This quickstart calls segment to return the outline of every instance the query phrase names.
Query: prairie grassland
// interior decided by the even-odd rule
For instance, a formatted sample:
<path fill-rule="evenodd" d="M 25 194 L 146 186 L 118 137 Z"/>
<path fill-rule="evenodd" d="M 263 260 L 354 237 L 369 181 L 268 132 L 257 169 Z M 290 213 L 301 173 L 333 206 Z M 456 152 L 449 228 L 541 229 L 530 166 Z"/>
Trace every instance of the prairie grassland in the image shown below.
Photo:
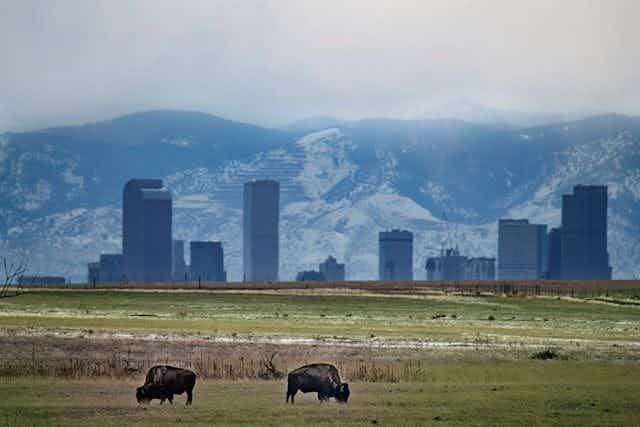
<path fill-rule="evenodd" d="M 262 425 L 619 425 L 640 425 L 640 306 L 632 295 L 604 295 L 591 298 L 479 296 L 446 295 L 438 292 L 377 294 L 357 291 L 213 291 L 39 290 L 0 300 L 0 425 Z M 160 362 L 192 368 L 199 374 L 194 407 L 170 406 L 137 407 L 133 395 L 149 367 Z M 312 395 L 300 396 L 294 407 L 284 405 L 284 374 L 299 365 L 319 361 L 335 363 L 344 380 L 351 382 L 352 396 L 348 405 L 321 404 Z M 531 356 L 547 348 L 556 360 L 534 360 Z M 266 361 L 274 362 L 269 371 Z"/>
<path fill-rule="evenodd" d="M 590 364 L 576 364 L 568 372 L 563 362 L 531 362 L 518 368 L 507 366 L 508 375 L 499 374 L 499 366 L 489 370 L 482 364 L 460 370 L 456 364 L 441 367 L 447 373 L 431 382 L 393 383 L 351 383 L 352 395 L 348 404 L 319 403 L 314 395 L 298 394 L 294 406 L 284 404 L 285 384 L 281 381 L 199 381 L 195 388 L 194 406 L 183 407 L 184 397 L 177 397 L 175 405 L 159 405 L 157 401 L 146 407 L 137 406 L 134 397 L 136 382 L 129 380 L 100 379 L 96 380 L 68 380 L 41 378 L 0 378 L 0 425 L 23 426 L 78 426 L 97 425 L 108 426 L 217 425 L 260 425 L 269 426 L 336 425 L 346 426 L 377 425 L 419 426 L 430 425 L 540 425 L 575 426 L 638 425 L 640 421 L 640 377 L 637 370 L 624 365 L 605 366 Z"/>
<path fill-rule="evenodd" d="M 411 295 L 331 294 L 296 293 L 198 292 L 74 291 L 49 290 L 25 293 L 19 296 L 0 300 L 0 324 L 6 329 L 25 328 L 134 332 L 167 332 L 238 336 L 277 336 L 363 338 L 399 338 L 435 341 L 518 343 L 544 343 L 551 340 L 584 340 L 636 343 L 640 334 L 640 305 L 620 303 L 613 298 L 588 299 L 543 297 Z"/>

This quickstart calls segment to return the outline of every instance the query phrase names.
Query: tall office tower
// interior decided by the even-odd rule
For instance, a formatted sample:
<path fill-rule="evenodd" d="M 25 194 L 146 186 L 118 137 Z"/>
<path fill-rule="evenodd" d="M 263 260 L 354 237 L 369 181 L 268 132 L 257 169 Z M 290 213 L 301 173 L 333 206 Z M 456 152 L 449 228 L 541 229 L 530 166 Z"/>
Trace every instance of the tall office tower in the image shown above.
<path fill-rule="evenodd" d="M 191 255 L 190 272 L 192 280 L 217 281 L 226 281 L 226 273 L 224 269 L 224 254 L 221 242 L 205 241 L 191 241 L 190 246 Z"/>
<path fill-rule="evenodd" d="M 172 278 L 175 280 L 187 280 L 187 267 L 185 262 L 184 253 L 184 240 L 173 240 L 172 245 Z"/>
<path fill-rule="evenodd" d="M 243 277 L 245 281 L 267 281 L 278 280 L 279 258 L 279 201 L 280 191 L 278 182 L 271 180 L 257 180 L 244 184 L 243 205 L 243 263 L 244 273 Z"/>
<path fill-rule="evenodd" d="M 162 187 L 162 181 L 153 179 L 132 179 L 125 185 L 123 193 L 123 241 L 124 273 L 128 281 L 159 281 L 170 280 L 172 267 L 171 253 L 172 249 L 171 229 L 172 223 L 172 202 L 170 192 Z"/>
<path fill-rule="evenodd" d="M 531 224 L 525 219 L 516 220 L 510 219 L 500 219 L 499 223 L 498 240 L 498 279 L 534 279 L 543 277 L 546 246 L 546 225 Z"/>
<path fill-rule="evenodd" d="M 548 235 L 548 264 L 546 276 L 545 278 L 552 279 L 562 279 L 561 234 L 561 228 L 552 228 Z"/>
<path fill-rule="evenodd" d="M 329 256 L 324 262 L 319 264 L 319 272 L 324 276 L 327 281 L 345 281 L 345 265 L 338 263 L 336 259 L 332 256 Z"/>
<path fill-rule="evenodd" d="M 102 282 L 120 282 L 124 280 L 123 261 L 123 256 L 120 254 L 100 254 L 99 268 L 100 280 Z"/>
<path fill-rule="evenodd" d="M 413 234 L 408 231 L 394 229 L 393 231 L 379 232 L 379 280 L 413 280 Z"/>
<path fill-rule="evenodd" d="M 561 253 L 562 279 L 611 279 L 611 271 L 607 248 L 607 186 L 589 186 L 579 185 L 574 187 L 572 195 L 563 195 L 562 202 Z"/>

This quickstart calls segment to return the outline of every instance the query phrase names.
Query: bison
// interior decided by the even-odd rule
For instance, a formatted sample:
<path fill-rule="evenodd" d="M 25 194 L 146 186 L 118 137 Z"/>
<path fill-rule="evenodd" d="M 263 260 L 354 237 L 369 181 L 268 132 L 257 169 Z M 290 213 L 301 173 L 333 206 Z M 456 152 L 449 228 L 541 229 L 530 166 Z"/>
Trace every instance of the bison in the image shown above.
<path fill-rule="evenodd" d="M 349 388 L 347 383 L 342 383 L 337 370 L 334 365 L 320 363 L 303 366 L 289 373 L 286 398 L 286 402 L 289 402 L 289 397 L 291 397 L 291 404 L 294 404 L 294 397 L 298 390 L 304 393 L 311 392 L 317 392 L 318 398 L 321 402 L 333 397 L 339 402 L 346 403 L 350 394 Z"/>
<path fill-rule="evenodd" d="M 187 400 L 186 405 L 192 405 L 193 391 L 196 380 L 196 374 L 190 370 L 169 366 L 161 365 L 150 368 L 147 374 L 144 385 L 137 388 L 136 395 L 138 403 L 148 403 L 153 399 L 160 399 L 161 405 L 166 398 L 172 404 L 174 395 L 186 392 L 187 396 Z"/>

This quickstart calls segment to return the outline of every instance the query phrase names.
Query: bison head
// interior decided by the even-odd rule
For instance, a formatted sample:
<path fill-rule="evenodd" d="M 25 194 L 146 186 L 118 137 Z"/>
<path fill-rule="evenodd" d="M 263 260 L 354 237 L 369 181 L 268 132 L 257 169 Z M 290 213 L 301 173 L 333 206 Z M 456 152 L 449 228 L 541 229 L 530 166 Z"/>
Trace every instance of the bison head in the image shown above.
<path fill-rule="evenodd" d="M 338 386 L 338 387 L 335 393 L 335 397 L 336 401 L 343 403 L 347 403 L 350 393 L 349 388 L 347 383 L 343 383 Z"/>
<path fill-rule="evenodd" d="M 138 404 L 143 403 L 148 404 L 151 400 L 150 396 L 149 396 L 145 385 L 137 388 L 136 393 L 136 397 Z"/>

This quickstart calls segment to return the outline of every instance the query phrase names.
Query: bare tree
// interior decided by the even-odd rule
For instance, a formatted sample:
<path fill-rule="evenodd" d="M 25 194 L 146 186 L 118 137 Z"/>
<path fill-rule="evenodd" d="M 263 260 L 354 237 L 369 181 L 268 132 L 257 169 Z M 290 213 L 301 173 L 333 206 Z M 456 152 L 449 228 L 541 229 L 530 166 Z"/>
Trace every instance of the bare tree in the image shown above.
<path fill-rule="evenodd" d="M 284 374 L 276 368 L 274 363 L 274 359 L 277 355 L 277 352 L 270 353 L 272 354 L 264 355 L 261 359 L 262 369 L 258 376 L 264 379 L 279 379 L 283 378 Z"/>
<path fill-rule="evenodd" d="M 8 258 L 3 256 L 4 257 L 0 257 L 0 268 L 2 269 L 0 277 L 0 299 L 11 295 L 10 291 L 12 287 L 16 289 L 16 294 L 19 289 L 20 284 L 18 282 L 20 277 L 23 276 L 27 269 L 27 262 L 23 260 L 16 262 L 11 262 Z"/>

